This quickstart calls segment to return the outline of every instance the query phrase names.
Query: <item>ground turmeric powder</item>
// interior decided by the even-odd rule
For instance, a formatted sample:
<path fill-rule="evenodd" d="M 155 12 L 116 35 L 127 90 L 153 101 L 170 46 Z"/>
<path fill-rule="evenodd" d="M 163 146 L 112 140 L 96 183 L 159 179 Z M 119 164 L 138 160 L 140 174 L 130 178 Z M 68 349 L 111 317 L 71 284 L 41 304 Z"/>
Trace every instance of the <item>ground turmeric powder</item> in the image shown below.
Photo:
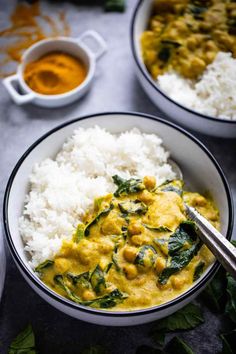
<path fill-rule="evenodd" d="M 33 90 L 41 94 L 50 95 L 61 94 L 69 91 L 80 85 L 84 80 L 87 74 L 86 66 L 80 59 L 73 56 L 67 53 L 61 52 L 53 52 L 47 54 L 35 61 L 27 64 L 24 73 L 24 78 L 28 86 Z"/>
<path fill-rule="evenodd" d="M 16 62 L 21 62 L 22 52 L 36 42 L 49 37 L 66 36 L 70 36 L 70 28 L 65 17 L 65 12 L 57 12 L 52 16 L 45 15 L 40 6 L 39 1 L 36 1 L 31 4 L 23 2 L 17 3 L 9 19 L 9 27 L 0 30 L 0 77 L 4 77 L 15 73 L 16 69 Z"/>

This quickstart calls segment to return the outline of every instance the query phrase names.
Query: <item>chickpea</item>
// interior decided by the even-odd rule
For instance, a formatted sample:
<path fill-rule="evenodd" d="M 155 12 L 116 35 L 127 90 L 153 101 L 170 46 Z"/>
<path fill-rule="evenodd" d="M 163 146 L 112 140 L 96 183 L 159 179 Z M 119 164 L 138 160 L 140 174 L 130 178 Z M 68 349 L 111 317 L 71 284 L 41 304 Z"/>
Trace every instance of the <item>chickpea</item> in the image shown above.
<path fill-rule="evenodd" d="M 147 190 L 143 190 L 141 193 L 139 193 L 138 199 L 146 204 L 150 204 L 153 200 L 153 195 L 148 191 Z"/>
<path fill-rule="evenodd" d="M 144 244 L 149 244 L 150 240 L 147 236 L 146 238 L 145 235 L 141 234 L 137 235 L 133 235 L 131 238 L 131 242 L 136 246 L 140 246 Z"/>
<path fill-rule="evenodd" d="M 128 279 L 130 280 L 136 278 L 137 274 L 138 276 L 138 271 L 135 265 L 131 264 L 130 264 L 123 266 L 123 270 L 127 278 Z"/>
<path fill-rule="evenodd" d="M 145 186 L 148 190 L 151 190 L 155 188 L 156 184 L 156 178 L 153 176 L 146 176 L 143 178 L 143 182 Z"/>
<path fill-rule="evenodd" d="M 207 64 L 209 64 L 213 62 L 215 58 L 216 54 L 216 52 L 212 51 L 208 51 L 205 55 L 205 59 Z"/>
<path fill-rule="evenodd" d="M 123 252 L 124 258 L 129 262 L 133 262 L 135 260 L 137 252 L 137 249 L 134 247 L 129 246 L 125 247 L 125 248 Z"/>
<path fill-rule="evenodd" d="M 166 262 L 164 258 L 160 257 L 157 257 L 155 264 L 155 268 L 158 273 L 162 273 L 161 272 L 165 267 Z"/>
<path fill-rule="evenodd" d="M 93 291 L 89 290 L 85 290 L 82 295 L 82 298 L 85 300 L 93 300 L 95 298 L 94 293 Z"/>
<path fill-rule="evenodd" d="M 98 249 L 100 253 L 105 254 L 106 254 L 110 253 L 113 249 L 114 245 L 111 241 L 107 240 L 105 240 L 107 241 L 103 240 L 103 243 L 99 244 L 99 245 Z"/>
<path fill-rule="evenodd" d="M 200 207 L 206 206 L 207 202 L 205 198 L 203 196 L 200 195 L 196 196 L 193 200 L 193 205 L 196 206 L 202 206 Z"/>
<path fill-rule="evenodd" d="M 134 245 L 139 246 L 141 246 L 143 243 L 143 239 L 142 235 L 134 235 L 133 237 L 132 235 L 131 241 Z"/>
<path fill-rule="evenodd" d="M 197 41 L 194 37 L 190 37 L 187 41 L 187 46 L 190 50 L 194 50 L 195 49 L 197 45 Z"/>
<path fill-rule="evenodd" d="M 71 265 L 70 259 L 69 261 L 68 259 L 61 257 L 57 257 L 59 258 L 55 258 L 55 264 L 54 262 L 55 270 L 60 273 L 64 273 L 69 270 L 69 269 Z"/>
<path fill-rule="evenodd" d="M 178 290 L 182 288 L 185 282 L 186 281 L 182 278 L 178 276 L 172 276 L 171 281 L 171 285 L 172 283 L 173 288 L 178 289 Z"/>
<path fill-rule="evenodd" d="M 141 224 L 140 222 L 132 222 L 128 227 L 128 232 L 132 235 L 134 235 L 142 233 L 142 232 L 144 229 L 144 228 Z"/>
<path fill-rule="evenodd" d="M 192 59 L 191 63 L 191 67 L 194 73 L 197 75 L 201 74 L 204 70 L 206 66 L 206 63 L 201 59 L 196 57 Z"/>

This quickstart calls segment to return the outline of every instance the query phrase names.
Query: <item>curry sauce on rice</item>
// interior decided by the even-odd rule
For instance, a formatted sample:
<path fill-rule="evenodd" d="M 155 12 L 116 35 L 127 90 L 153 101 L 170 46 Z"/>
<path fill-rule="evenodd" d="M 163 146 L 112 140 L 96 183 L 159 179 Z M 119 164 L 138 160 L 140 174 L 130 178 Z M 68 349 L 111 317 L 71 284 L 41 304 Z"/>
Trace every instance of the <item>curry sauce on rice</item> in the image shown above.
<path fill-rule="evenodd" d="M 162 140 L 154 134 L 144 134 L 136 129 L 115 135 L 110 133 L 99 127 L 86 129 L 80 128 L 65 143 L 55 159 L 47 159 L 36 165 L 30 177 L 31 188 L 26 200 L 24 211 L 19 223 L 22 237 L 25 243 L 25 249 L 30 255 L 30 263 L 42 281 L 59 294 L 81 305 L 104 309 L 125 310 L 134 310 L 158 305 L 176 297 L 190 287 L 215 259 L 198 237 L 195 224 L 186 217 L 184 203 L 193 206 L 219 229 L 219 212 L 210 198 L 183 189 L 183 181 L 177 179 L 168 161 L 169 153 L 162 145 Z"/>

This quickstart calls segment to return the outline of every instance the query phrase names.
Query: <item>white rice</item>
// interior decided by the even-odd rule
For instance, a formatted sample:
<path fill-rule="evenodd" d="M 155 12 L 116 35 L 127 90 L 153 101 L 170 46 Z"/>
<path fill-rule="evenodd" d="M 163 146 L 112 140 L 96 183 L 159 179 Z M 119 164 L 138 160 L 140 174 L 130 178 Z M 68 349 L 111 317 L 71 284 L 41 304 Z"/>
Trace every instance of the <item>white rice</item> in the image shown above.
<path fill-rule="evenodd" d="M 30 264 L 34 267 L 45 260 L 51 258 L 59 251 L 63 240 L 71 238 L 74 231 L 87 209 L 92 207 L 94 198 L 114 191 L 116 189 L 111 176 L 117 174 L 124 178 L 137 177 L 143 178 L 146 174 L 155 176 L 159 185 L 168 179 L 174 179 L 175 175 L 167 161 L 169 154 L 162 146 L 162 140 L 154 134 L 142 134 L 137 128 L 119 135 L 113 135 L 100 127 L 96 126 L 88 129 L 80 128 L 74 132 L 72 137 L 66 141 L 55 159 L 49 158 L 35 165 L 29 178 L 30 182 L 30 191 L 26 198 L 23 214 L 19 221 L 20 232 L 25 243 L 25 250 L 31 254 Z"/>
<path fill-rule="evenodd" d="M 214 117 L 235 120 L 236 118 L 236 61 L 230 53 L 219 52 L 212 64 L 208 65 L 201 78 L 196 82 L 192 80 L 185 79 L 175 72 L 166 73 L 158 77 L 157 81 L 161 89 L 166 93 L 174 100 L 185 106 L 204 114 Z"/>

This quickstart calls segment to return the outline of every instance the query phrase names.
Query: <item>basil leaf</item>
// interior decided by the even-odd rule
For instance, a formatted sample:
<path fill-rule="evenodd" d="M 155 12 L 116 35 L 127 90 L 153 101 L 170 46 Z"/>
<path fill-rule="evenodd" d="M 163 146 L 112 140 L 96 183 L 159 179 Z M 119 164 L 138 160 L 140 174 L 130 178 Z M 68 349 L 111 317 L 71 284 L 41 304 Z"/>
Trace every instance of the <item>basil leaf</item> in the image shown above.
<path fill-rule="evenodd" d="M 199 279 L 203 272 L 205 264 L 205 262 L 201 261 L 197 264 L 197 265 L 194 271 L 193 277 L 193 281 L 197 281 L 195 280 Z"/>
<path fill-rule="evenodd" d="M 53 265 L 54 263 L 54 261 L 50 260 L 45 260 L 45 261 L 38 265 L 35 269 L 36 272 L 41 273 L 44 269 L 49 267 Z"/>
<path fill-rule="evenodd" d="M 12 342 L 9 348 L 8 354 L 36 354 L 35 343 L 35 338 L 31 325 L 28 325 L 23 331 L 19 333 L 15 339 Z"/>
<path fill-rule="evenodd" d="M 138 179 L 132 178 L 128 180 L 123 179 L 117 175 L 113 175 L 115 176 L 112 176 L 114 182 L 118 187 L 114 194 L 115 197 L 118 197 L 122 195 L 126 195 L 139 192 L 140 191 L 144 189 L 145 189 L 145 187 L 141 179 Z"/>
<path fill-rule="evenodd" d="M 173 314 L 167 317 L 156 322 L 156 323 L 151 332 L 152 335 L 156 333 L 163 332 L 169 332 L 177 330 L 183 330 L 192 329 L 203 323 L 204 321 L 201 309 L 196 305 L 192 303 L 191 303 L 186 306 Z"/>
<path fill-rule="evenodd" d="M 180 337 L 176 336 L 167 344 L 166 349 L 169 354 L 175 354 L 179 353 L 184 354 L 194 354 L 194 352 Z"/>

